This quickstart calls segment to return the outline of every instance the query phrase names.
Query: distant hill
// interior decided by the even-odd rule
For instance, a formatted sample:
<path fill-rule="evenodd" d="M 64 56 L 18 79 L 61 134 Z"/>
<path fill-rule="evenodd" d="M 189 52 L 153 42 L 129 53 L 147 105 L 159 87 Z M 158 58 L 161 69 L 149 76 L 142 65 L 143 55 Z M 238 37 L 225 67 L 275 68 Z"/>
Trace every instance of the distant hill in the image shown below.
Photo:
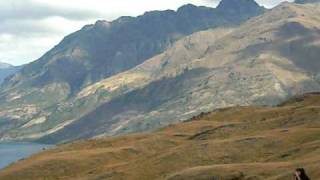
<path fill-rule="evenodd" d="M 301 96 L 294 98 L 280 106 L 270 107 L 235 107 L 217 110 L 213 112 L 199 115 L 186 122 L 173 125 L 152 133 L 137 134 L 111 138 L 103 138 L 61 145 L 54 149 L 42 152 L 28 159 L 19 161 L 0 172 L 0 179 L 16 180 L 59 179 L 69 180 L 74 179 L 108 179 L 113 180 L 126 179 L 137 180 L 146 179 L 169 180 L 207 180 L 211 179 L 232 180 L 261 180 L 270 179 L 285 180 L 292 179 L 292 174 L 297 167 L 304 167 L 311 179 L 319 179 L 320 153 L 320 93 Z"/>
<path fill-rule="evenodd" d="M 12 75 L 18 71 L 21 67 L 16 67 L 11 65 L 7 63 L 4 63 L 0 62 L 0 84 L 2 83 L 4 79 Z"/>
<path fill-rule="evenodd" d="M 316 3 L 320 2 L 320 0 L 295 0 L 295 3 L 301 4 L 312 3 Z"/>
<path fill-rule="evenodd" d="M 5 69 L 13 67 L 11 64 L 0 62 L 0 69 Z"/>

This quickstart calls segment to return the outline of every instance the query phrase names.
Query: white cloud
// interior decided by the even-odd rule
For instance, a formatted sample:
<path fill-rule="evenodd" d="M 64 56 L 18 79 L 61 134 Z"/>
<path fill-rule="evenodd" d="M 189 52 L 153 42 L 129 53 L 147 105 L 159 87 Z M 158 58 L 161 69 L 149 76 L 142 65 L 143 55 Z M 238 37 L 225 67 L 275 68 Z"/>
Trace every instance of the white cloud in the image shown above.
<path fill-rule="evenodd" d="M 81 28 L 85 24 L 92 22 L 91 20 L 75 21 L 56 16 L 55 16 L 40 20 L 33 20 L 9 21 L 3 22 L 2 26 L 0 26 L 0 61 L 5 62 L 12 64 L 18 65 L 27 63 L 35 60 L 40 57 L 46 52 L 59 42 L 66 35 Z"/>
<path fill-rule="evenodd" d="M 122 15 L 135 16 L 142 14 L 146 11 L 156 10 L 175 9 L 184 4 L 191 3 L 197 5 L 212 6 L 216 6 L 219 0 L 163 0 L 159 1 L 143 0 L 55 0 L 4 0 L 0 2 L 0 19 L 1 23 L 0 30 L 0 61 L 17 65 L 26 63 L 35 60 L 55 45 L 66 35 L 79 29 L 86 24 L 93 23 L 98 19 L 105 19 L 110 21 Z M 259 0 L 258 2 L 268 7 L 271 7 L 283 0 Z"/>
<path fill-rule="evenodd" d="M 67 0 L 69 1 L 63 0 L 57 0 L 53 1 L 43 0 L 33 0 L 37 2 L 45 3 L 52 6 L 57 6 L 61 8 L 74 8 L 75 6 L 79 9 L 89 11 L 93 10 L 98 12 L 104 15 L 107 15 L 106 18 L 110 18 L 110 15 L 123 15 L 131 15 L 133 16 L 141 14 L 146 11 L 155 10 L 175 9 L 184 4 L 190 3 L 194 4 L 203 5 L 209 5 L 213 6 L 217 3 L 211 3 L 205 0 L 163 0 L 159 1 L 143 0 L 120 0 L 116 1 L 112 0 Z"/>
<path fill-rule="evenodd" d="M 35 37 L 26 37 L 22 38 L 18 36 L 8 35 L 0 35 L 0 53 L 1 51 L 0 57 L 1 61 L 14 64 L 23 64 L 27 62 L 32 61 L 39 57 L 46 51 L 50 48 L 51 48 L 53 47 L 51 46 L 60 40 L 60 36 L 54 35 L 49 37 L 45 36 Z M 27 61 L 26 60 L 25 58 L 27 58 Z"/>
<path fill-rule="evenodd" d="M 285 1 L 283 0 L 257 0 L 258 3 L 265 6 L 265 7 L 270 8 L 275 6 L 281 2 L 281 1 Z M 293 2 L 293 0 L 292 0 L 288 0 L 286 1 Z"/>

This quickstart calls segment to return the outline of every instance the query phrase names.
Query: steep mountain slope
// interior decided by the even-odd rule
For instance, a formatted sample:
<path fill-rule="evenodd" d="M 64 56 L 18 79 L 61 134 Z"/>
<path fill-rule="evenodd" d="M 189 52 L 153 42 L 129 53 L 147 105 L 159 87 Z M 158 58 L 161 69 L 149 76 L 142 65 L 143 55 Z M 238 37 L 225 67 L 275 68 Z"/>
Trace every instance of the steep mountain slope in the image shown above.
<path fill-rule="evenodd" d="M 299 5 L 291 3 L 284 3 L 265 14 L 249 21 L 238 28 L 217 30 L 210 30 L 196 33 L 179 41 L 165 52 L 147 61 L 131 70 L 106 79 L 83 90 L 78 96 L 77 102 L 83 102 L 78 109 L 90 107 L 90 99 L 99 99 L 101 105 L 91 112 L 77 120 L 71 122 L 63 128 L 41 139 L 45 142 L 59 142 L 104 135 L 114 135 L 155 129 L 173 123 L 185 120 L 197 114 L 215 109 L 237 105 L 271 105 L 276 104 L 289 97 L 307 92 L 320 91 L 319 76 L 320 63 L 319 59 L 320 45 L 320 11 L 319 4 L 309 5 Z"/>
<path fill-rule="evenodd" d="M 237 25 L 251 17 L 260 14 L 265 10 L 252 0 L 238 0 L 235 5 L 232 0 L 226 0 L 217 8 L 198 7 L 191 5 L 184 6 L 175 11 L 158 11 L 148 12 L 141 16 L 135 18 L 131 17 L 122 17 L 112 22 L 100 21 L 93 25 L 89 25 L 78 31 L 68 36 L 59 44 L 38 60 L 26 66 L 17 74 L 5 82 L 0 92 L 0 140 L 6 140 L 17 139 L 26 137 L 34 139 L 55 131 L 76 120 L 99 105 L 99 99 L 92 98 L 85 101 L 74 99 L 75 95 L 84 87 L 92 83 L 127 70 L 162 52 L 177 40 L 196 31 L 223 26 L 232 26 Z M 119 94 L 123 94 L 122 90 Z"/>
<path fill-rule="evenodd" d="M 251 179 L 260 180 L 291 180 L 294 169 L 298 167 L 304 167 L 312 179 L 319 179 L 320 153 L 320 94 L 308 94 L 293 99 L 275 107 L 236 107 L 219 110 L 198 116 L 186 122 L 170 126 L 153 133 L 138 134 L 112 138 L 107 138 L 76 142 L 69 144 L 61 145 L 54 149 L 43 152 L 28 159 L 22 160 L 0 172 L 0 179 L 17 180 L 22 179 L 26 180 L 49 179 L 111 179 L 119 180 L 123 179 L 140 180 L 159 179 L 176 180 L 210 180 L 214 179 L 231 180 L 247 180 Z"/>
<path fill-rule="evenodd" d="M 0 84 L 2 83 L 4 79 L 12 75 L 17 72 L 17 71 L 21 69 L 21 67 L 16 67 L 9 64 L 0 62 Z"/>

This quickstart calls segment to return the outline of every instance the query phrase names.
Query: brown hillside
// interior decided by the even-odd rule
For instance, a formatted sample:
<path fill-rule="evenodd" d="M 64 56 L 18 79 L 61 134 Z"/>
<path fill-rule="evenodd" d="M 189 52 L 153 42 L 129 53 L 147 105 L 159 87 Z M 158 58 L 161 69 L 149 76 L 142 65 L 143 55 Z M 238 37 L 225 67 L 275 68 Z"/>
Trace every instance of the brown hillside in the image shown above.
<path fill-rule="evenodd" d="M 175 180 L 184 179 L 213 179 L 214 177 L 224 179 L 265 179 L 270 180 L 274 179 L 285 180 L 292 178 L 292 171 L 297 167 L 304 167 L 313 179 L 320 179 L 320 94 L 310 94 L 293 99 L 277 107 L 237 107 L 219 110 L 211 113 L 200 115 L 187 122 L 170 126 L 153 133 L 138 134 L 112 138 L 98 139 L 62 145 L 55 149 L 43 152 L 28 159 L 19 162 L 1 171 L 0 180 L 9 180 L 21 179 L 25 180 L 50 179 L 98 179 L 113 179 L 117 180 L 124 179 L 142 180 L 161 179 Z"/>

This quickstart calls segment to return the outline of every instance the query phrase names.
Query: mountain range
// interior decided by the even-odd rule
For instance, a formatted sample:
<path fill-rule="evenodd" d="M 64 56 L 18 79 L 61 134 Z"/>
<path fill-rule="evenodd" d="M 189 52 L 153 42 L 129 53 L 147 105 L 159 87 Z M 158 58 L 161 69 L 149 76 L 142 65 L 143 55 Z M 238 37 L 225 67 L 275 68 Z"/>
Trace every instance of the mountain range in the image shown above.
<path fill-rule="evenodd" d="M 188 4 L 175 11 L 153 11 L 137 17 L 122 17 L 112 22 L 98 21 L 93 25 L 86 26 L 79 31 L 67 36 L 64 40 L 38 60 L 28 65 L 3 83 L 0 93 L 0 140 L 6 141 L 34 140 L 47 143 L 59 143 L 95 137 L 111 136 L 153 130 L 186 120 L 200 113 L 233 106 L 260 105 L 275 105 L 293 96 L 320 90 L 319 58 L 320 24 L 320 5 L 316 3 L 299 4 L 285 2 L 270 10 L 265 9 L 252 0 L 224 0 L 215 8 L 199 7 Z"/>
<path fill-rule="evenodd" d="M 294 95 L 320 90 L 319 77 L 318 44 L 320 23 L 319 19 L 313 19 L 319 15 L 318 5 L 304 6 L 288 3 L 284 3 L 261 16 L 252 19 L 237 28 L 208 30 L 196 33 L 180 40 L 164 52 L 146 61 L 133 69 L 106 79 L 86 88 L 79 93 L 78 99 L 86 102 L 95 99 L 107 99 L 91 112 L 66 126 L 62 129 L 42 138 L 42 142 L 60 142 L 66 140 L 73 140 L 99 136 L 104 136 L 124 134 L 156 129 L 174 123 L 180 122 L 200 113 L 214 109 L 240 105 L 275 105 Z M 119 94 L 116 98 L 112 98 L 115 92 Z"/>
<path fill-rule="evenodd" d="M 66 37 L 56 46 L 38 60 L 27 65 L 20 71 L 3 83 L 0 93 L 0 105 L 1 109 L 0 116 L 0 136 L 3 141 L 23 138 L 36 139 L 42 136 L 55 131 L 80 118 L 97 107 L 108 98 L 92 98 L 84 101 L 78 98 L 78 93 L 92 84 L 126 71 L 142 63 L 148 59 L 164 51 L 178 40 L 197 31 L 220 27 L 230 27 L 238 25 L 250 18 L 263 13 L 265 9 L 252 0 L 225 0 L 217 8 L 199 7 L 190 4 L 183 6 L 176 11 L 168 10 L 147 12 L 143 15 L 136 17 L 121 17 L 113 22 L 98 21 L 94 24 L 85 26 L 80 30 Z M 111 99 L 125 92 L 114 92 Z"/>
<path fill-rule="evenodd" d="M 181 7 L 176 11 L 171 10 L 146 12 L 145 14 L 137 17 L 121 17 L 112 22 L 102 21 L 98 21 L 93 25 L 88 25 L 84 27 L 79 31 L 67 36 L 58 45 L 48 52 L 38 60 L 28 65 L 14 77 L 8 80 L 4 88 L 16 88 L 29 86 L 34 87 L 44 87 L 54 83 L 63 84 L 68 85 L 69 96 L 75 93 L 85 86 L 92 83 L 130 69 L 150 58 L 162 52 L 180 38 L 198 31 L 221 26 L 230 26 L 239 24 L 251 17 L 262 13 L 265 10 L 252 0 L 225 0 L 217 8 L 199 7 L 189 4 Z"/>

